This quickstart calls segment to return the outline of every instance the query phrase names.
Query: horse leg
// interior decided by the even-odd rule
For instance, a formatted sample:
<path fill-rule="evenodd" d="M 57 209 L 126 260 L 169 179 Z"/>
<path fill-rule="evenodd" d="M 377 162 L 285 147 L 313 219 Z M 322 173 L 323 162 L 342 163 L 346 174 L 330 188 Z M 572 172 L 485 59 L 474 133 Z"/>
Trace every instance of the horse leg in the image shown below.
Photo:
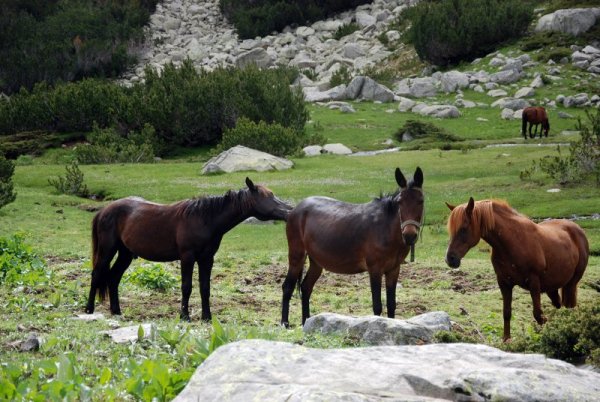
<path fill-rule="evenodd" d="M 212 268 L 214 263 L 214 253 L 208 257 L 198 261 L 199 269 L 199 283 L 201 299 L 202 309 L 201 320 L 208 322 L 210 322 L 212 318 L 210 307 L 210 284 Z"/>
<path fill-rule="evenodd" d="M 102 236 L 98 232 L 96 220 L 94 220 L 94 226 L 93 230 L 96 231 L 94 238 L 98 237 L 94 241 L 94 255 L 92 259 L 93 265 L 88 301 L 85 312 L 90 314 L 94 313 L 96 293 L 98 293 L 102 302 L 105 298 L 110 274 L 110 266 L 111 262 L 118 250 L 114 240 Z"/>
<path fill-rule="evenodd" d="M 395 270 L 390 271 L 385 274 L 386 290 L 386 294 L 387 314 L 388 318 L 395 318 L 396 300 L 396 289 L 399 273 L 399 266 L 394 269 Z"/>
<path fill-rule="evenodd" d="M 534 128 L 534 124 L 530 122 L 529 125 L 529 136 L 530 138 L 534 138 L 534 135 L 532 135 L 532 129 Z"/>
<path fill-rule="evenodd" d="M 289 261 L 289 267 L 288 272 L 282 286 L 282 308 L 281 325 L 289 329 L 289 303 L 294 291 L 295 286 L 298 282 L 303 270 L 306 258 L 306 254 L 303 249 L 293 250 L 290 249 L 288 257 Z"/>
<path fill-rule="evenodd" d="M 120 247 L 117 258 L 110 271 L 110 276 L 108 285 L 109 291 L 110 305 L 111 313 L 115 315 L 120 315 L 121 313 L 118 295 L 118 287 L 125 271 L 129 266 L 133 258 L 132 253 L 124 247 Z"/>
<path fill-rule="evenodd" d="M 559 294 L 558 289 L 554 289 L 556 290 L 547 291 L 547 295 L 548 295 L 554 307 L 559 308 L 562 306 L 561 299 L 561 298 Z"/>
<path fill-rule="evenodd" d="M 513 285 L 498 282 L 501 292 L 503 300 L 503 340 L 504 342 L 508 341 L 511 337 L 510 330 L 510 323 L 512 312 L 512 297 Z"/>
<path fill-rule="evenodd" d="M 539 277 L 535 275 L 531 275 L 529 279 L 529 286 L 530 294 L 532 299 L 533 307 L 533 314 L 535 319 L 538 324 L 543 325 L 546 321 L 541 308 L 541 293 Z"/>
<path fill-rule="evenodd" d="M 323 270 L 309 255 L 309 268 L 301 286 L 302 310 L 302 324 L 304 325 L 305 321 L 310 317 L 310 313 L 309 302 L 312 291 L 316 282 L 321 275 Z"/>
<path fill-rule="evenodd" d="M 192 281 L 193 271 L 195 260 L 193 252 L 186 252 L 181 254 L 180 258 L 181 264 L 181 276 L 182 280 L 181 287 L 182 297 L 181 304 L 180 319 L 184 321 L 190 321 L 189 310 L 189 300 L 191 295 L 192 289 Z"/>
<path fill-rule="evenodd" d="M 381 283 L 382 275 L 378 272 L 370 272 L 370 284 L 372 296 L 373 313 L 377 316 L 380 316 L 382 312 L 381 293 Z"/>

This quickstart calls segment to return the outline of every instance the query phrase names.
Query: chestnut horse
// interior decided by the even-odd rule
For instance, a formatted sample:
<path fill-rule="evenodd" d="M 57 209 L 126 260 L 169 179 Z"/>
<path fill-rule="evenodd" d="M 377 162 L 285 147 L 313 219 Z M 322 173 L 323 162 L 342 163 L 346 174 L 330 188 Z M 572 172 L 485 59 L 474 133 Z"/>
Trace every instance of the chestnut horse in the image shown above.
<path fill-rule="evenodd" d="M 447 204 L 452 211 L 447 224 L 450 237 L 450 241 L 446 254 L 446 263 L 453 268 L 459 267 L 462 257 L 483 238 L 492 247 L 491 258 L 503 299 L 504 341 L 510 339 L 510 327 L 512 296 L 513 287 L 517 285 L 529 291 L 533 302 L 533 316 L 540 325 L 546 320 L 542 312 L 540 297 L 541 293 L 546 293 L 555 307 L 575 307 L 577 302 L 577 286 L 586 269 L 589 253 L 589 246 L 584 231 L 577 225 L 569 220 L 559 219 L 548 220 L 537 224 L 513 209 L 505 201 L 493 200 L 474 201 L 471 197 L 469 202 L 455 207 Z"/>
<path fill-rule="evenodd" d="M 214 258 L 224 234 L 249 217 L 253 216 L 261 220 L 285 220 L 291 207 L 279 199 L 266 187 L 255 184 L 246 177 L 247 188 L 237 191 L 230 191 L 222 196 L 211 196 L 186 200 L 167 205 L 153 203 L 137 197 L 129 197 L 112 202 L 97 213 L 92 224 L 93 267 L 91 283 L 86 312 L 93 313 L 96 292 L 103 301 L 108 290 L 111 314 L 121 314 L 118 295 L 118 287 L 123 274 L 133 259 L 139 256 L 147 260 L 160 262 L 180 260 L 182 283 L 181 319 L 189 321 L 188 304 L 192 289 L 192 276 L 195 262 L 199 267 L 199 278 L 202 307 L 202 320 L 211 320 L 209 300 L 210 294 L 210 279 Z M 111 261 L 118 252 L 116 260 L 110 268 Z"/>
<path fill-rule="evenodd" d="M 529 138 L 535 138 L 538 130 L 538 125 L 541 124 L 540 137 L 541 139 L 543 133 L 547 138 L 550 127 L 546 110 L 542 107 L 528 107 L 523 109 L 522 116 L 522 134 L 525 139 L 527 139 L 526 130 L 527 132 L 527 125 L 529 122 Z M 535 125 L 535 130 L 532 135 L 532 129 Z"/>
<path fill-rule="evenodd" d="M 416 241 L 422 224 L 424 207 L 424 195 L 422 190 L 423 176 L 421 169 L 417 168 L 412 181 L 408 182 L 398 168 L 394 173 L 400 189 L 392 195 L 383 196 L 365 204 L 351 204 L 325 197 L 310 197 L 304 200 L 290 212 L 286 226 L 289 252 L 289 269 L 283 285 L 282 312 L 281 324 L 288 327 L 289 302 L 294 290 L 294 286 L 298 283 L 301 294 L 302 304 L 302 324 L 310 317 L 309 301 L 314 286 L 324 268 L 332 272 L 343 274 L 369 273 L 374 315 L 382 314 L 381 293 L 382 276 L 385 274 L 388 317 L 393 318 L 395 314 L 396 303 L 395 294 L 400 265 L 408 254 L 410 248 Z M 307 255 L 309 260 L 309 267 L 305 277 L 300 283 Z"/>

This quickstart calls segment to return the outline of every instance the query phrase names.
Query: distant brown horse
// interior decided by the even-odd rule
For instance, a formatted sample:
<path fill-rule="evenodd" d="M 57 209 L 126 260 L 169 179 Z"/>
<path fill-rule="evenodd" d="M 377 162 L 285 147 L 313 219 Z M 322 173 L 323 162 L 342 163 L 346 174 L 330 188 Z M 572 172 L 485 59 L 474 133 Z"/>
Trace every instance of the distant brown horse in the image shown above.
<path fill-rule="evenodd" d="M 529 122 L 529 138 L 535 138 L 538 130 L 538 125 L 541 124 L 540 137 L 541 139 L 543 133 L 547 138 L 549 131 L 550 127 L 546 110 L 542 107 L 528 107 L 523 109 L 522 116 L 522 134 L 525 139 L 527 139 L 526 130 L 527 132 L 527 125 Z M 535 125 L 535 130 L 532 135 L 532 129 Z"/>
<path fill-rule="evenodd" d="M 351 204 L 325 197 L 310 197 L 304 200 L 290 212 L 286 226 L 289 251 L 289 269 L 283 285 L 282 312 L 281 324 L 289 327 L 289 302 L 294 290 L 295 284 L 299 284 L 307 255 L 309 260 L 309 267 L 305 277 L 300 286 L 302 301 L 302 324 L 310 317 L 309 301 L 314 286 L 324 268 L 332 272 L 343 274 L 369 273 L 374 315 L 382 314 L 381 293 L 381 280 L 385 274 L 388 317 L 394 318 L 396 305 L 395 294 L 400 265 L 408 254 L 410 248 L 416 241 L 422 224 L 424 205 L 424 195 L 422 190 L 423 176 L 421 169 L 417 168 L 412 181 L 408 182 L 398 168 L 395 172 L 395 177 L 400 189 L 392 195 L 384 196 L 366 204 Z"/>
<path fill-rule="evenodd" d="M 97 213 L 92 222 L 93 268 L 86 313 L 93 313 L 96 292 L 103 301 L 108 290 L 110 301 L 110 309 L 113 314 L 121 314 L 118 295 L 118 287 L 123 274 L 134 258 L 139 257 L 152 261 L 181 261 L 182 295 L 180 318 L 189 320 L 188 304 L 192 289 L 192 278 L 194 263 L 198 262 L 200 290 L 202 305 L 202 320 L 211 320 L 209 299 L 210 295 L 210 278 L 215 254 L 225 233 L 246 219 L 252 216 L 262 220 L 285 220 L 291 207 L 279 199 L 266 187 L 255 184 L 246 177 L 247 188 L 237 191 L 230 191 L 222 196 L 214 196 L 185 200 L 169 205 L 156 204 L 137 197 L 124 198 L 113 202 Z M 110 268 L 111 261 L 118 252 L 116 260 Z"/>
<path fill-rule="evenodd" d="M 447 204 L 452 211 L 447 223 L 450 239 L 446 255 L 446 261 L 449 266 L 455 268 L 459 267 L 462 257 L 483 238 L 492 247 L 491 258 L 503 299 L 504 341 L 510 339 L 510 327 L 512 296 L 513 287 L 517 285 L 529 291 L 533 302 L 533 316 L 540 325 L 546 320 L 542 312 L 540 294 L 546 292 L 556 309 L 562 306 L 571 308 L 577 305 L 577 286 L 586 269 L 589 253 L 588 241 L 582 229 L 571 221 L 562 219 L 550 220 L 537 224 L 514 210 L 505 201 L 493 200 L 474 201 L 471 197 L 469 202 L 455 207 Z"/>

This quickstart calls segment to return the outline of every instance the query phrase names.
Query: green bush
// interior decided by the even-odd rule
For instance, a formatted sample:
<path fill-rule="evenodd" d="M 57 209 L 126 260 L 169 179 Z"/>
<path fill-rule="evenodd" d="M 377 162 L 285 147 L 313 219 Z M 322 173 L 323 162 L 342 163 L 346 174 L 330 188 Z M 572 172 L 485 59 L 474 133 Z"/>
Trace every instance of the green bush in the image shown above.
<path fill-rule="evenodd" d="M 155 155 L 153 143 L 158 141 L 153 127 L 147 124 L 140 133 L 130 132 L 126 137 L 119 135 L 114 128 L 101 129 L 96 126 L 92 132 L 88 136 L 89 144 L 84 144 L 78 145 L 75 149 L 75 153 L 77 161 L 82 164 L 134 163 L 144 163 L 153 162 Z"/>
<path fill-rule="evenodd" d="M 246 118 L 242 117 L 237 122 L 236 127 L 224 131 L 222 141 L 220 145 L 220 149 L 225 150 L 238 145 L 242 145 L 265 152 L 282 157 L 297 153 L 306 139 L 303 132 L 298 132 L 290 128 L 283 127 L 279 124 L 268 124 L 263 121 L 256 123 Z"/>
<path fill-rule="evenodd" d="M 16 199 L 16 194 L 14 190 L 12 179 L 14 172 L 14 164 L 12 161 L 8 160 L 0 153 L 0 209 L 6 205 L 12 202 Z"/>
<path fill-rule="evenodd" d="M 535 58 L 539 61 L 544 63 L 552 59 L 554 62 L 558 62 L 565 57 L 569 58 L 573 52 L 570 48 L 564 47 L 554 48 L 549 50 L 540 52 L 541 53 L 536 54 Z"/>
<path fill-rule="evenodd" d="M 549 357 L 575 362 L 587 359 L 596 366 L 600 367 L 600 305 L 596 304 L 581 305 L 575 309 L 561 309 L 554 311 L 540 333 L 539 344 L 539 350 Z"/>
<path fill-rule="evenodd" d="M 9 237 L 0 237 L 0 285 L 4 284 L 15 285 L 26 285 L 30 286 L 48 282 L 48 280 L 51 276 L 51 271 L 47 270 L 46 262 L 32 251 L 31 247 L 25 243 L 23 234 L 15 234 Z"/>
<path fill-rule="evenodd" d="M 244 39 L 253 38 L 270 34 L 274 31 L 280 31 L 287 26 L 294 24 L 303 25 L 326 18 L 336 13 L 354 8 L 362 4 L 370 3 L 370 0 L 301 0 L 297 1 L 287 0 L 220 0 L 219 4 L 222 12 L 235 26 L 240 37 Z"/>
<path fill-rule="evenodd" d="M 87 185 L 83 183 L 84 179 L 84 174 L 79 168 L 77 161 L 74 161 L 70 164 L 65 166 L 66 174 L 64 177 L 60 176 L 55 179 L 52 178 L 48 179 L 48 183 L 54 187 L 61 194 L 74 195 L 79 197 L 86 198 L 90 195 Z"/>
<path fill-rule="evenodd" d="M 412 24 L 407 33 L 407 38 L 414 46 L 420 58 L 434 64 L 443 66 L 473 59 L 487 54 L 503 41 L 521 36 L 526 30 L 532 19 L 532 10 L 530 4 L 516 0 L 442 0 L 438 1 L 424 1 L 411 8 L 407 15 Z"/>
<path fill-rule="evenodd" d="M 344 24 L 339 27 L 338 28 L 334 33 L 333 35 L 333 39 L 339 40 L 344 37 L 351 34 L 356 31 L 360 29 L 360 26 L 356 23 L 351 22 L 351 23 Z"/>
<path fill-rule="evenodd" d="M 178 279 L 173 274 L 166 270 L 162 264 L 156 263 L 145 263 L 129 273 L 127 277 L 127 280 L 139 286 L 154 290 L 165 291 L 172 289 L 177 285 Z"/>
<path fill-rule="evenodd" d="M 61 81 L 70 81 L 88 77 L 116 77 L 123 73 L 134 61 L 131 50 L 143 37 L 143 30 L 158 0 L 91 1 L 79 0 L 26 1 L 4 0 L 0 17 L 0 58 L 2 65 L 0 72 L 0 92 L 17 93 L 22 86 L 30 90 L 38 82 L 46 81 L 51 84 Z"/>
<path fill-rule="evenodd" d="M 531 168 L 520 172 L 521 179 L 527 179 L 531 178 L 535 171 L 539 169 L 548 176 L 563 185 L 577 183 L 590 178 L 594 180 L 596 185 L 600 186 L 600 109 L 594 113 L 586 111 L 587 118 L 589 124 L 585 124 L 578 120 L 577 127 L 581 134 L 580 140 L 574 143 L 569 146 L 569 154 L 563 156 L 560 146 L 557 147 L 558 155 L 553 156 L 549 155 L 533 163 Z"/>
<path fill-rule="evenodd" d="M 402 143 L 404 135 L 410 136 L 413 140 L 422 139 L 431 142 L 431 141 L 438 142 L 438 141 L 445 142 L 450 142 L 463 141 L 460 137 L 450 133 L 444 129 L 437 126 L 431 123 L 408 119 L 405 124 L 394 133 L 394 137 L 400 142 Z"/>
<path fill-rule="evenodd" d="M 330 86 L 335 87 L 342 84 L 346 84 L 346 85 L 350 83 L 352 79 L 351 73 L 347 66 L 343 65 L 332 74 L 330 81 Z"/>
<path fill-rule="evenodd" d="M 91 131 L 95 123 L 99 128 L 116 127 L 123 136 L 130 137 L 137 132 L 143 132 L 146 124 L 154 128 L 157 139 L 152 142 L 154 152 L 160 155 L 167 151 L 165 147 L 215 144 L 220 141 L 223 130 L 234 126 L 237 119 L 243 116 L 257 122 L 277 123 L 301 132 L 309 115 L 300 88 L 291 89 L 290 85 L 298 74 L 297 70 L 286 68 L 260 70 L 254 65 L 244 69 L 224 68 L 209 72 L 196 70 L 191 61 L 187 60 L 179 69 L 171 64 L 164 67 L 162 74 L 147 67 L 145 82 L 136 84 L 131 88 L 125 88 L 113 83 L 90 79 L 75 83 L 62 84 L 54 87 L 39 84 L 31 92 L 24 90 L 6 100 L 0 100 L 0 134 L 35 130 L 81 132 Z"/>

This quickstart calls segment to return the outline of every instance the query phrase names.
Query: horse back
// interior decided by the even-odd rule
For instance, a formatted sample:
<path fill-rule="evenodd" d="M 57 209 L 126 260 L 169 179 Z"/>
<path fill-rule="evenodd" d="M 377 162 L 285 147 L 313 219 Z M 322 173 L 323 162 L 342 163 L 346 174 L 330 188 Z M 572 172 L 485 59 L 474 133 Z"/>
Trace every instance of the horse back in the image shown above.
<path fill-rule="evenodd" d="M 544 249 L 546 257 L 546 264 L 549 269 L 559 270 L 571 274 L 578 270 L 584 270 L 587 265 L 589 254 L 589 244 L 585 233 L 582 228 L 570 220 L 562 219 L 555 219 L 542 222 L 538 225 L 545 235 L 540 237 L 540 244 L 545 245 Z"/>

